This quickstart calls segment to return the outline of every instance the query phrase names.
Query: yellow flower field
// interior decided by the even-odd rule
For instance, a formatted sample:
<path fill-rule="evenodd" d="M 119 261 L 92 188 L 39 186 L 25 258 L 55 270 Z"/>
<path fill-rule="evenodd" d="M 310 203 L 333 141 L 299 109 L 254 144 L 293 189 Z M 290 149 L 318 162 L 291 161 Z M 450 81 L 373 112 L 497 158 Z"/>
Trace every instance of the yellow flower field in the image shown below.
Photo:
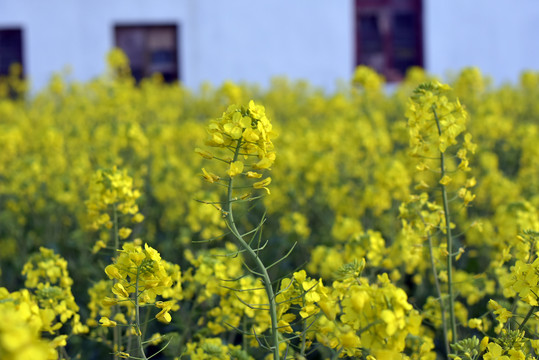
<path fill-rule="evenodd" d="M 539 352 L 539 72 L 522 72 L 519 84 L 495 86 L 475 68 L 464 69 L 446 84 L 416 68 L 392 91 L 385 90 L 384 79 L 367 67 L 359 67 L 350 81 L 330 95 L 303 82 L 275 79 L 267 90 L 248 84 L 205 85 L 196 91 L 163 82 L 159 75 L 135 84 L 123 53 L 112 51 L 106 74 L 88 83 L 69 82 L 55 74 L 46 89 L 31 95 L 16 74 L 0 82 L 0 359 L 370 359 L 536 359 Z"/>

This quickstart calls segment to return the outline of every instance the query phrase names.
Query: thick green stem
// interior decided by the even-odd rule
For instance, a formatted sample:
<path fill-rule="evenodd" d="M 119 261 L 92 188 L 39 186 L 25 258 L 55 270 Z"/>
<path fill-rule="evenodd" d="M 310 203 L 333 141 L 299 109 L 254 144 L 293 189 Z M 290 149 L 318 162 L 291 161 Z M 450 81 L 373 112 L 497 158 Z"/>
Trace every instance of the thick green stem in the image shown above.
<path fill-rule="evenodd" d="M 452 278 L 453 239 L 452 237 L 449 207 L 447 195 L 447 191 L 445 185 L 441 184 L 441 188 L 445 223 L 445 231 L 448 255 L 447 256 L 448 291 L 449 297 L 449 312 L 452 335 L 452 343 L 457 342 L 458 337 L 457 335 L 456 320 L 454 308 L 454 296 Z M 441 172 L 440 177 L 442 180 L 446 174 L 445 163 L 445 156 L 444 152 L 440 151 L 440 168 Z M 434 106 L 432 109 L 436 122 L 438 133 L 441 137 L 442 133 L 440 123 Z"/>
<path fill-rule="evenodd" d="M 273 288 L 269 275 L 265 266 L 257 254 L 245 240 L 237 228 L 235 224 L 232 208 L 233 188 L 233 178 L 230 178 L 228 182 L 226 209 L 226 218 L 230 229 L 240 246 L 245 252 L 255 263 L 260 272 L 268 298 L 269 304 L 269 310 L 271 321 L 271 332 L 274 360 L 279 360 L 280 356 L 279 351 L 279 338 L 278 327 L 277 308 Z M 237 160 L 241 146 L 242 139 L 239 139 L 235 151 L 233 161 Z"/>

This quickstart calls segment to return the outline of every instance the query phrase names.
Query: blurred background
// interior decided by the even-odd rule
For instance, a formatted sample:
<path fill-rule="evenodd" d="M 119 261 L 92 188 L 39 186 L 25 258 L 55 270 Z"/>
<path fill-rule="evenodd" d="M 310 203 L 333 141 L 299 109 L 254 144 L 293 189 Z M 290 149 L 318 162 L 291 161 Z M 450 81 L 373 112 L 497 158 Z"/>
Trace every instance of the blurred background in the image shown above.
<path fill-rule="evenodd" d="M 114 47 L 121 47 L 129 57 L 134 76 L 138 79 L 156 72 L 162 73 L 167 81 L 179 81 L 193 90 L 206 81 L 217 85 L 226 80 L 267 85 L 273 76 L 286 76 L 292 80 L 303 79 L 327 90 L 334 89 L 339 80 L 348 80 L 358 64 L 370 65 L 392 82 L 398 82 L 410 66 L 424 67 L 429 73 L 444 77 L 467 66 L 477 66 L 497 84 L 517 80 L 522 70 L 538 68 L 539 50 L 539 2 L 535 0 L 295 0 L 250 1 L 246 0 L 213 1 L 207 0 L 113 0 L 74 1 L 60 0 L 0 0 L 0 74 L 6 74 L 11 63 L 17 62 L 23 65 L 23 75 L 30 81 L 33 91 L 42 88 L 49 80 L 53 72 L 68 71 L 72 80 L 85 81 L 104 73 L 106 54 Z"/>

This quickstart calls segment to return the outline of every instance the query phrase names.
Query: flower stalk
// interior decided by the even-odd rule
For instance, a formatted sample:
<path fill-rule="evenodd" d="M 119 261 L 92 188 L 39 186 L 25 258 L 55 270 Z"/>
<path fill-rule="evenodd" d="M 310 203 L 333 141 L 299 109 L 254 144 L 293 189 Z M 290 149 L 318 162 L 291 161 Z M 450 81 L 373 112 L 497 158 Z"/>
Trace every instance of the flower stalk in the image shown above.
<path fill-rule="evenodd" d="M 418 86 L 410 98 L 407 113 L 410 144 L 410 155 L 419 159 L 416 168 L 418 172 L 435 172 L 436 176 L 427 175 L 419 178 L 416 189 L 421 190 L 421 194 L 412 196 L 409 203 L 417 203 L 419 207 L 418 215 L 421 221 L 411 220 L 415 225 L 415 230 L 424 238 L 428 239 L 432 270 L 441 308 L 442 322 L 446 352 L 450 354 L 450 345 L 458 342 L 457 324 L 455 310 L 455 293 L 453 279 L 453 270 L 455 258 L 451 218 L 448 193 L 452 192 L 457 194 L 454 200 L 460 198 L 466 207 L 475 197 L 470 190 L 476 183 L 474 178 L 466 178 L 463 174 L 470 171 L 468 153 L 475 153 L 476 145 L 471 141 L 472 135 L 465 132 L 468 115 L 460 103 L 458 99 L 450 99 L 451 89 L 448 85 L 433 81 Z M 443 237 L 437 245 L 438 246 L 445 242 L 444 254 L 447 276 L 447 301 L 445 301 L 441 291 L 435 263 L 433 237 L 434 231 L 443 233 Z M 403 214 L 408 214 L 406 207 L 403 207 Z M 440 192 L 434 193 L 434 188 Z M 446 318 L 446 305 L 448 313 Z"/>
<path fill-rule="evenodd" d="M 206 144 L 213 147 L 220 148 L 232 152 L 232 156 L 219 157 L 207 151 L 196 149 L 195 151 L 205 159 L 216 159 L 229 165 L 226 174 L 222 177 L 203 168 L 203 177 L 207 182 L 223 185 L 227 188 L 226 197 L 218 208 L 222 213 L 227 225 L 237 244 L 246 258 L 250 259 L 256 266 L 256 270 L 247 269 L 254 275 L 262 279 L 263 284 L 268 300 L 268 304 L 263 304 L 262 308 L 267 309 L 270 317 L 270 348 L 274 360 L 280 360 L 279 347 L 278 315 L 274 289 L 267 270 L 279 261 L 269 266 L 265 266 L 259 255 L 260 248 L 254 249 L 244 237 L 248 233 L 243 234 L 238 230 L 234 216 L 233 203 L 252 200 L 260 198 L 249 193 L 237 197 L 236 190 L 250 188 L 254 191 L 262 190 L 269 194 L 270 177 L 262 178 L 262 171 L 270 168 L 274 161 L 275 155 L 271 139 L 273 135 L 271 123 L 265 114 L 265 109 L 251 101 L 248 106 L 231 105 L 221 118 L 211 121 L 208 127 L 209 136 Z M 249 185 L 235 186 L 237 177 L 243 177 Z M 261 224 L 253 231 L 260 231 Z"/>
<path fill-rule="evenodd" d="M 140 308 L 139 299 L 140 295 L 139 291 L 140 271 L 140 267 L 137 267 L 136 280 L 134 297 L 135 299 L 135 327 L 138 344 L 140 355 L 142 359 L 147 360 L 144 350 L 143 343 L 141 328 L 140 317 Z"/>
<path fill-rule="evenodd" d="M 440 182 L 442 197 L 443 209 L 445 224 L 445 233 L 447 248 L 447 272 L 448 276 L 449 314 L 450 324 L 452 335 L 452 344 L 458 341 L 454 303 L 453 276 L 453 239 L 451 231 L 450 213 L 449 209 L 446 185 Z M 445 155 L 443 151 L 440 151 L 440 178 L 443 179 L 446 175 Z M 434 106 L 432 106 L 432 110 L 436 123 L 439 136 L 443 135 L 438 115 Z M 446 343 L 447 341 L 447 334 L 446 336 Z M 445 323 L 444 325 L 444 331 L 445 329 Z"/>
<path fill-rule="evenodd" d="M 255 251 L 248 244 L 238 230 L 235 224 L 232 206 L 232 178 L 229 181 L 227 208 L 227 222 L 231 231 L 231 232 L 241 248 L 245 250 L 245 252 L 256 264 L 262 278 L 265 290 L 268 296 L 269 306 L 269 310 L 271 321 L 271 333 L 273 354 L 275 360 L 279 360 L 279 346 L 277 310 L 275 299 L 274 292 L 270 278 L 266 268 L 262 261 Z"/>

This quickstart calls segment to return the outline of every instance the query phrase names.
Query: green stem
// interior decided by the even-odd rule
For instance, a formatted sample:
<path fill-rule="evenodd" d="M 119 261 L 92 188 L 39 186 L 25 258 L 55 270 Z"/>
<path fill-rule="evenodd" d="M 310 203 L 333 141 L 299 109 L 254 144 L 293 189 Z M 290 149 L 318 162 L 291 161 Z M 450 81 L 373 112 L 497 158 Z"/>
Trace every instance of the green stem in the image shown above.
<path fill-rule="evenodd" d="M 245 316 L 243 316 L 242 321 L 242 350 L 246 352 L 248 352 L 248 343 L 246 333 L 247 335 L 247 320 Z"/>
<path fill-rule="evenodd" d="M 538 306 L 532 306 L 528 312 L 524 319 L 520 325 L 518 329 L 519 331 L 523 329 L 526 323 L 534 312 L 537 310 Z"/>
<path fill-rule="evenodd" d="M 119 249 L 119 231 L 118 226 L 119 228 L 118 221 L 118 216 L 116 204 L 113 204 L 113 214 L 114 234 L 114 246 L 115 252 Z M 116 252 L 115 254 L 114 252 L 114 256 L 116 256 Z"/>
<path fill-rule="evenodd" d="M 146 356 L 144 352 L 142 337 L 142 334 L 140 328 L 140 316 L 139 295 L 139 291 L 138 293 L 139 285 L 139 277 L 140 267 L 138 267 L 137 270 L 136 278 L 135 291 L 135 306 L 136 326 L 137 336 L 140 353 L 143 359 L 147 360 Z"/>
<path fill-rule="evenodd" d="M 458 338 L 457 335 L 456 320 L 454 308 L 454 297 L 452 279 L 452 268 L 453 246 L 453 240 L 451 230 L 450 216 L 448 203 L 447 192 L 445 185 L 441 184 L 442 197 L 445 221 L 445 230 L 447 246 L 447 253 L 448 251 L 447 260 L 448 283 L 449 303 L 449 308 L 450 322 L 452 334 L 452 343 L 456 343 Z M 445 157 L 444 152 L 440 151 L 440 158 L 441 178 L 444 178 L 445 174 Z M 433 106 L 432 110 L 434 114 L 439 135 L 442 135 L 440 123 L 435 109 Z"/>
<path fill-rule="evenodd" d="M 113 229 L 114 233 L 113 237 L 114 241 L 114 248 L 113 261 L 116 256 L 116 252 L 119 248 L 118 223 L 118 217 L 116 204 L 113 204 Z M 114 343 L 113 347 L 115 347 L 114 351 L 115 355 L 114 356 L 114 360 L 119 360 L 119 358 L 116 354 L 120 351 L 122 351 L 121 346 L 121 329 L 116 326 L 113 330 L 113 339 Z M 116 314 L 119 313 L 119 304 L 114 304 L 112 311 L 112 319 L 114 319 Z M 117 279 L 113 279 L 113 286 L 119 281 Z"/>
<path fill-rule="evenodd" d="M 307 323 L 307 319 L 303 319 L 302 324 L 303 322 L 303 330 L 301 336 L 301 342 L 300 355 L 304 358 L 305 358 L 306 342 Z M 302 305 L 305 306 L 305 293 L 302 297 Z"/>
<path fill-rule="evenodd" d="M 265 266 L 256 253 L 243 238 L 243 237 L 239 232 L 235 224 L 232 208 L 233 200 L 232 188 L 233 180 L 231 177 L 228 182 L 227 191 L 226 214 L 227 221 L 231 231 L 242 249 L 243 248 L 248 256 L 255 262 L 260 272 L 269 301 L 269 310 L 271 321 L 271 332 L 274 360 L 279 360 L 280 356 L 279 351 L 279 336 L 278 329 L 277 308 L 273 288 L 269 275 Z M 242 139 L 240 138 L 237 144 L 234 155 L 233 162 L 237 160 L 241 146 Z"/>
<path fill-rule="evenodd" d="M 150 311 L 147 307 L 145 310 L 144 322 L 142 332 L 142 337 L 143 339 L 146 338 L 147 329 L 150 317 Z"/>
<path fill-rule="evenodd" d="M 433 270 L 434 281 L 441 309 L 442 327 L 444 338 L 446 350 L 446 354 L 449 355 L 450 351 L 449 340 L 447 332 L 447 323 L 445 311 L 445 306 L 441 289 L 435 265 L 433 250 L 432 238 L 431 238 L 430 234 L 427 234 L 428 241 L 429 245 L 429 250 L 432 272 Z"/>

